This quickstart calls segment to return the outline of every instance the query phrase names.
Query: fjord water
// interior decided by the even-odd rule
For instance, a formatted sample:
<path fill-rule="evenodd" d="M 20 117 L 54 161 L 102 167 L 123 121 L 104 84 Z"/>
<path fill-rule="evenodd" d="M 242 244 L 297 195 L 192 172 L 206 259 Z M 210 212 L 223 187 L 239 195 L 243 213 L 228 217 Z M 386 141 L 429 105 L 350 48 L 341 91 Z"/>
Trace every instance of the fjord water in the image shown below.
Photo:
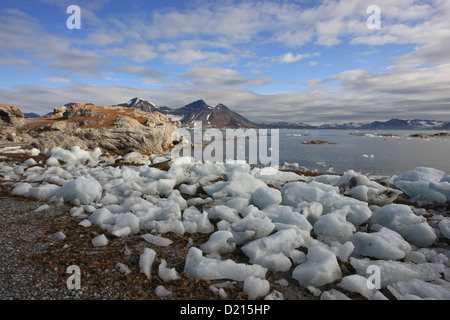
<path fill-rule="evenodd" d="M 416 138 L 410 136 L 414 134 L 436 134 L 442 131 L 378 130 L 305 130 L 280 130 L 280 165 L 287 163 L 295 163 L 310 170 L 317 170 L 321 172 L 327 172 L 331 166 L 336 173 L 342 173 L 351 169 L 365 174 L 380 175 L 395 175 L 417 167 L 430 167 L 444 171 L 448 176 L 450 172 L 450 137 Z M 324 140 L 334 144 L 302 144 L 313 140 Z"/>

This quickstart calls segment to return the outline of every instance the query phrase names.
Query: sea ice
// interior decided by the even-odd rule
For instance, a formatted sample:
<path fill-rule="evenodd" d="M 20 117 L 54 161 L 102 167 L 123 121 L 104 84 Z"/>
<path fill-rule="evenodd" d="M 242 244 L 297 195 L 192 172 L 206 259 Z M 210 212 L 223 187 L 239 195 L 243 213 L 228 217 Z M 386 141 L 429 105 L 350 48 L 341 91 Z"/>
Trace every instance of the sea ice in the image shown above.
<path fill-rule="evenodd" d="M 140 272 L 145 274 L 149 280 L 150 278 L 151 280 L 151 270 L 154 259 L 156 255 L 156 253 L 153 249 L 147 248 L 146 247 L 144 251 L 140 256 L 139 262 Z"/>
<path fill-rule="evenodd" d="M 185 266 L 184 270 L 188 276 L 202 280 L 210 280 L 227 279 L 239 281 L 244 281 L 247 277 L 252 275 L 264 279 L 268 269 L 258 265 L 249 265 L 235 262 L 229 259 L 222 261 L 203 257 L 202 251 L 196 247 L 191 247 L 186 258 Z"/>
<path fill-rule="evenodd" d="M 386 206 L 382 207 L 375 211 L 371 219 L 371 224 L 379 224 L 397 232 L 409 242 L 419 247 L 426 247 L 431 245 L 437 238 L 433 228 L 429 226 L 425 219 L 425 218 L 415 215 L 409 206 L 398 204 L 391 204 Z"/>
<path fill-rule="evenodd" d="M 332 282 L 342 277 L 342 274 L 337 261 L 336 255 L 326 248 L 319 246 L 311 246 L 308 248 L 307 261 L 297 266 L 292 273 L 292 277 L 298 281 L 301 286 L 306 287 L 310 286 L 319 287 Z"/>
<path fill-rule="evenodd" d="M 102 197 L 102 187 L 98 181 L 93 179 L 89 179 L 84 177 L 80 177 L 70 181 L 65 184 L 55 192 L 55 196 L 59 197 L 64 199 L 64 201 L 70 202 L 76 205 L 85 204 L 90 204 L 96 201 L 100 201 Z"/>
<path fill-rule="evenodd" d="M 288 257 L 291 251 L 303 245 L 305 241 L 302 236 L 293 229 L 285 229 L 277 232 L 269 236 L 252 241 L 242 246 L 241 250 L 249 257 L 251 262 L 276 271 L 287 271 L 291 266 L 291 262 Z"/>
<path fill-rule="evenodd" d="M 448 239 L 450 239 L 450 218 L 444 218 L 439 222 L 438 226 L 440 230 L 442 235 Z"/>
<path fill-rule="evenodd" d="M 115 268 L 119 270 L 119 272 L 123 273 L 123 274 L 127 275 L 131 274 L 131 272 L 130 268 L 126 265 L 122 263 L 117 263 L 115 267 Z"/>
<path fill-rule="evenodd" d="M 108 240 L 104 234 L 100 235 L 99 235 L 92 239 L 92 243 L 94 247 L 98 247 L 105 246 L 108 244 Z"/>
<path fill-rule="evenodd" d="M 189 207 L 184 211 L 183 216 L 183 220 L 182 222 L 185 228 L 185 231 L 192 234 L 197 232 L 202 233 L 210 233 L 214 231 L 214 227 L 211 223 L 208 218 L 208 212 L 204 211 L 202 214 L 196 207 Z"/>
<path fill-rule="evenodd" d="M 275 226 L 270 219 L 266 217 L 262 218 L 254 217 L 253 213 L 249 213 L 246 217 L 235 222 L 230 225 L 234 238 L 235 243 L 240 244 L 270 235 L 275 228 Z M 250 233 L 248 231 L 254 231 Z"/>
<path fill-rule="evenodd" d="M 400 281 L 392 284 L 392 288 L 394 288 L 397 292 L 403 296 L 403 299 L 409 295 L 413 295 L 418 297 L 421 299 L 429 299 L 446 300 L 450 300 L 450 290 L 444 286 L 426 282 L 422 280 L 416 279 L 412 279 L 407 281 Z"/>
<path fill-rule="evenodd" d="M 439 181 L 444 177 L 444 172 L 436 169 L 423 167 L 419 167 L 412 170 L 404 172 L 399 176 L 393 178 L 393 184 L 407 194 L 414 201 L 420 201 L 445 203 L 447 201 L 447 197 L 439 191 Z M 444 193 L 446 189 L 446 184 L 442 183 Z M 430 187 L 431 184 L 434 188 Z"/>
<path fill-rule="evenodd" d="M 84 165 L 88 163 L 93 164 L 97 164 L 101 155 L 101 149 L 97 148 L 91 152 L 83 150 L 77 146 L 73 146 L 70 151 L 55 147 L 46 154 L 51 157 L 47 160 L 47 165 L 60 165 L 59 160 L 63 161 L 67 165 Z"/>
<path fill-rule="evenodd" d="M 149 234 L 145 234 L 141 237 L 145 240 L 150 243 L 158 246 L 165 247 L 170 245 L 174 242 L 171 240 L 160 236 L 156 236 Z"/>
<path fill-rule="evenodd" d="M 349 211 L 347 207 L 342 208 L 344 209 L 337 210 L 322 216 L 315 222 L 314 227 L 314 231 L 316 235 L 320 237 L 325 241 L 335 240 L 343 243 L 347 241 L 353 234 L 356 230 L 355 226 L 351 223 L 346 220 L 347 215 Z"/>
<path fill-rule="evenodd" d="M 345 290 L 351 292 L 355 292 L 360 294 L 366 298 L 371 300 L 378 291 L 376 288 L 368 288 L 367 283 L 368 279 L 360 275 L 356 274 L 354 275 L 350 275 L 343 278 L 340 283 L 338 283 L 337 287 Z"/>
<path fill-rule="evenodd" d="M 249 300 L 254 300 L 259 297 L 263 297 L 269 294 L 270 288 L 270 284 L 267 280 L 258 278 L 259 277 L 252 276 L 248 276 L 244 281 L 244 286 L 243 290 L 247 295 Z"/>
<path fill-rule="evenodd" d="M 168 290 L 164 287 L 164 286 L 160 285 L 155 288 L 154 293 L 156 295 L 163 298 L 170 297 L 172 294 L 172 292 Z"/>
<path fill-rule="evenodd" d="M 355 247 L 354 252 L 361 255 L 386 260 L 399 260 L 404 258 L 411 250 L 410 244 L 403 239 L 398 233 L 392 230 L 383 227 L 377 232 L 371 233 L 359 232 L 355 233 L 350 239 Z"/>
<path fill-rule="evenodd" d="M 350 262 L 358 274 L 363 276 L 367 276 L 369 266 L 376 266 L 380 268 L 380 284 L 382 288 L 400 281 L 408 281 L 413 279 L 417 279 L 425 281 L 433 281 L 441 278 L 441 273 L 443 273 L 445 268 L 442 263 L 424 263 L 418 264 L 406 263 L 395 261 L 375 260 L 350 258 Z"/>
<path fill-rule="evenodd" d="M 200 248 L 203 252 L 213 254 L 217 254 L 221 255 L 221 254 L 233 252 L 235 250 L 236 244 L 230 241 L 233 237 L 233 235 L 230 231 L 220 230 L 212 234 L 207 242 L 200 245 Z"/>
<path fill-rule="evenodd" d="M 158 274 L 161 279 L 165 282 L 168 282 L 179 279 L 178 278 L 178 274 L 175 269 L 176 268 L 169 268 L 167 267 L 167 263 L 165 259 L 162 259 L 160 264 L 158 268 Z"/>

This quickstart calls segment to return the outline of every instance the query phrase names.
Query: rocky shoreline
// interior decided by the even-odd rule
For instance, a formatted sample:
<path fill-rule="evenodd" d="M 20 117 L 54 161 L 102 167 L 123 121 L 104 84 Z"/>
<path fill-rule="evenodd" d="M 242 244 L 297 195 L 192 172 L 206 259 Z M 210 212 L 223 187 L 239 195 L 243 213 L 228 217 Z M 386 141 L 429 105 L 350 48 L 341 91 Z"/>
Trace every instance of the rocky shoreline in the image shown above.
<path fill-rule="evenodd" d="M 202 300 L 214 299 L 245 300 L 250 297 L 245 291 L 244 282 L 231 279 L 200 279 L 190 273 L 188 259 L 192 259 L 192 248 L 202 248 L 220 230 L 239 230 L 237 222 L 250 217 L 248 212 L 223 206 L 219 196 L 215 207 L 209 191 L 224 183 L 230 183 L 240 176 L 218 176 L 212 181 L 200 180 L 203 186 L 192 184 L 196 190 L 184 178 L 174 185 L 169 193 L 143 196 L 163 209 L 168 198 L 207 211 L 212 229 L 207 232 L 178 232 L 171 220 L 164 220 L 172 232 L 163 231 L 162 225 L 151 223 L 159 235 L 171 242 L 169 246 L 148 243 L 143 238 L 150 231 L 143 228 L 125 236 L 120 236 L 126 228 L 110 226 L 107 235 L 108 245 L 100 247 L 93 246 L 92 240 L 106 231 L 104 225 L 98 223 L 102 207 L 114 209 L 113 198 L 104 193 L 102 202 L 82 205 L 34 199 L 11 194 L 26 181 L 43 178 L 34 175 L 33 171 L 45 173 L 49 169 L 59 174 L 46 176 L 47 182 L 66 184 L 61 179 L 72 171 L 102 175 L 114 172 L 131 177 L 136 170 L 146 170 L 160 176 L 163 182 L 172 174 L 181 174 L 181 166 L 155 157 L 148 158 L 150 164 L 144 165 L 120 158 L 95 165 L 73 165 L 69 163 L 48 161 L 52 157 L 41 153 L 33 155 L 31 149 L 2 149 L 0 175 L 1 193 L 0 201 L 1 237 L 3 254 L 0 295 L 1 299 L 38 300 Z M 321 229 L 317 223 L 308 234 L 298 230 L 311 244 L 296 245 L 290 257 L 295 263 L 289 268 L 277 266 L 284 258 L 266 272 L 264 279 L 270 286 L 269 292 L 259 298 L 293 300 L 342 299 L 401 299 L 400 287 L 382 286 L 375 297 L 360 288 L 353 288 L 346 283 L 359 278 L 358 259 L 352 260 L 344 252 L 350 243 L 342 240 L 340 245 L 327 241 L 321 234 L 331 236 L 332 230 Z M 393 198 L 393 203 L 413 208 L 416 215 L 423 217 L 428 225 L 438 228 L 438 222 L 448 218 L 449 204 L 420 204 L 410 202 L 409 198 L 394 191 L 386 180 L 368 181 L 364 176 L 350 174 L 348 181 L 342 184 L 340 192 L 347 193 L 345 198 L 329 198 L 335 201 L 346 201 L 372 215 L 365 206 L 379 204 Z M 333 251 L 340 273 L 339 279 L 320 285 L 301 285 L 292 272 L 311 256 L 312 243 Z M 332 188 L 318 183 L 329 183 L 341 179 L 346 180 L 343 175 L 332 175 L 309 174 L 304 172 L 280 171 L 278 180 L 256 174 L 250 180 L 257 178 L 269 186 L 260 190 L 267 196 L 250 199 L 262 209 L 267 200 L 276 202 L 271 190 L 290 190 L 281 188 L 290 183 L 295 187 L 318 186 L 331 193 Z M 450 242 L 441 234 L 432 245 L 422 249 L 415 248 L 407 254 L 409 267 L 440 265 L 446 270 L 432 283 L 448 290 L 449 262 L 442 253 L 449 252 Z M 221 253 L 220 257 L 203 258 L 205 262 L 232 261 L 238 265 L 252 266 L 253 253 L 239 244 L 234 251 Z M 145 277 L 140 268 L 141 256 L 147 247 L 155 251 L 155 258 L 150 271 L 152 278 Z M 81 290 L 69 290 L 67 267 L 75 265 L 81 269 Z M 166 282 L 160 270 L 163 261 L 178 274 L 176 279 Z M 256 214 L 269 213 L 281 229 L 272 235 L 289 234 L 280 230 L 292 226 L 284 224 L 269 209 L 263 209 Z M 384 196 L 378 192 L 363 199 L 365 185 L 386 189 Z M 362 234 L 375 234 L 367 223 L 362 223 L 355 231 Z M 224 202 L 232 207 L 246 201 L 238 196 Z M 134 192 L 123 190 L 126 199 L 139 194 L 140 187 L 136 186 Z M 45 182 L 36 188 L 34 195 L 43 194 Z M 182 220 L 187 222 L 189 209 L 185 207 Z M 305 220 L 296 227 L 310 229 Z M 269 221 L 262 219 L 257 224 L 259 229 Z M 274 205 L 272 210 L 283 210 L 288 207 Z M 405 260 L 401 259 L 395 266 L 403 266 Z M 232 225 L 234 229 L 224 229 L 225 224 Z M 336 220 L 337 226 L 341 223 L 348 226 L 347 222 Z M 301 210 L 316 208 L 310 205 Z M 349 200 L 355 197 L 365 201 Z M 133 226 L 124 220 L 124 226 Z M 301 211 L 306 218 L 308 211 Z M 246 235 L 237 233 L 233 237 Z M 209 168 L 200 166 L 197 170 Z"/>

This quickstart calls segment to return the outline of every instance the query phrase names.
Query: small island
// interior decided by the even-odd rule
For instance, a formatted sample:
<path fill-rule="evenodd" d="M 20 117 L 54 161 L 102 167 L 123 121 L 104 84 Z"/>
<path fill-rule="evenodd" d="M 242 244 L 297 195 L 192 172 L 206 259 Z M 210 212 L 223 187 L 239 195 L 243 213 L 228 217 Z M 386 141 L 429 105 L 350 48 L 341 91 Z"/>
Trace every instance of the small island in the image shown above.
<path fill-rule="evenodd" d="M 324 141 L 326 140 L 311 140 L 313 141 L 306 142 L 306 141 L 301 143 L 303 144 L 310 145 L 322 145 L 327 144 L 336 145 L 339 143 Z"/>

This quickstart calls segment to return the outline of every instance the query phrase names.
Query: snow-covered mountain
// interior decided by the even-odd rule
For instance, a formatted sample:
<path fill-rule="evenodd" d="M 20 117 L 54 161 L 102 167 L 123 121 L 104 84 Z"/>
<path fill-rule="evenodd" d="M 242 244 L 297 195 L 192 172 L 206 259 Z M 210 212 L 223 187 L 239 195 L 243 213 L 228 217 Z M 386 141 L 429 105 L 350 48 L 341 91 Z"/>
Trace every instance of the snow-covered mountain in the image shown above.
<path fill-rule="evenodd" d="M 360 129 L 436 129 L 441 127 L 446 123 L 442 121 L 430 120 L 423 120 L 417 119 L 411 120 L 391 119 L 391 120 L 384 122 L 377 121 L 367 124 L 361 126 Z"/>
<path fill-rule="evenodd" d="M 383 122 L 379 121 L 375 121 L 370 123 L 354 123 L 354 122 L 339 124 L 325 124 L 318 127 L 324 129 L 357 129 L 380 130 L 421 130 L 448 130 L 450 127 L 449 122 L 434 120 L 424 120 L 418 119 L 410 120 L 393 119 Z"/>
<path fill-rule="evenodd" d="M 135 108 L 149 112 L 159 112 L 164 114 L 171 118 L 172 120 L 181 122 L 182 126 L 189 127 L 193 127 L 195 121 L 201 121 L 204 128 L 258 128 L 259 125 L 250 121 L 237 113 L 231 110 L 223 104 L 219 104 L 215 106 L 211 106 L 202 100 L 198 100 L 178 109 L 173 109 L 168 107 L 160 106 L 142 99 L 134 98 L 128 102 L 118 105 L 121 106 Z"/>
<path fill-rule="evenodd" d="M 361 127 L 365 123 L 360 123 L 351 122 L 347 123 L 343 123 L 339 124 L 340 123 L 330 124 L 325 124 L 318 127 L 321 129 L 357 129 Z"/>
<path fill-rule="evenodd" d="M 239 114 L 231 110 L 223 104 L 219 104 L 215 106 L 211 106 L 207 104 L 202 100 L 198 100 L 176 110 L 172 110 L 171 114 L 182 116 L 181 123 L 185 126 L 192 127 L 195 121 L 202 121 L 203 127 L 208 128 L 214 127 L 217 128 L 258 128 L 259 125 L 250 121 Z"/>
<path fill-rule="evenodd" d="M 143 110 L 141 111 L 152 112 L 157 111 L 162 113 L 171 110 L 170 108 L 162 106 L 160 106 L 151 102 L 136 97 L 125 103 L 119 104 L 118 106 L 133 108 Z"/>

